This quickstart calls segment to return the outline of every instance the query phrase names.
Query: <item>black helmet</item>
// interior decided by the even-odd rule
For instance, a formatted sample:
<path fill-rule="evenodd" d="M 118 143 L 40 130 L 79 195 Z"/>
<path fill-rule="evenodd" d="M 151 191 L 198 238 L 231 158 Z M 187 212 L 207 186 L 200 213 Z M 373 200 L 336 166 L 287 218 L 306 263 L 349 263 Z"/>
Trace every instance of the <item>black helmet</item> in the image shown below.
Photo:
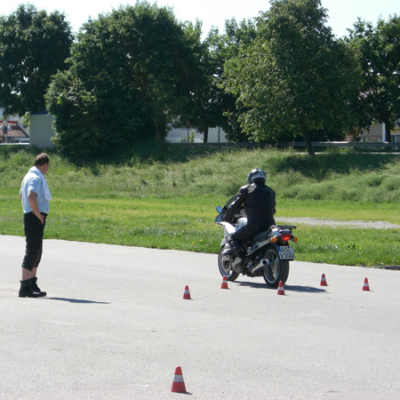
<path fill-rule="evenodd" d="M 248 175 L 247 180 L 248 184 L 250 184 L 256 182 L 261 182 L 265 184 L 266 180 L 266 176 L 265 172 L 261 169 L 253 169 Z"/>

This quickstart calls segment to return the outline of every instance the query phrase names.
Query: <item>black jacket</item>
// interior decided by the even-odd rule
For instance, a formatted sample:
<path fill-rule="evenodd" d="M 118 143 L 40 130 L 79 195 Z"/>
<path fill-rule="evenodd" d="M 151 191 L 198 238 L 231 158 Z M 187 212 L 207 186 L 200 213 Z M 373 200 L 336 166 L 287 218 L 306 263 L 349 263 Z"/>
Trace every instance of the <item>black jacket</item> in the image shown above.
<path fill-rule="evenodd" d="M 248 220 L 248 225 L 250 225 L 260 229 L 267 228 L 272 225 L 275 225 L 274 215 L 276 202 L 275 201 L 275 192 L 269 187 L 264 184 L 254 183 L 253 184 L 244 186 L 240 189 L 238 199 L 230 205 L 225 216 L 225 221 L 231 222 L 234 215 L 241 207 L 244 203 Z"/>

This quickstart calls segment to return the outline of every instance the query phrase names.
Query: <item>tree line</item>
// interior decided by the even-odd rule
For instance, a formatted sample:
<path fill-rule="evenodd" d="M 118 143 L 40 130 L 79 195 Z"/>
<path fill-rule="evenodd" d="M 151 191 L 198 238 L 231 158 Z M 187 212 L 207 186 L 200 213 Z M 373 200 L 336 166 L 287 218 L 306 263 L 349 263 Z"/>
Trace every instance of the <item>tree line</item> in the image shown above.
<path fill-rule="evenodd" d="M 7 116 L 15 112 L 20 115 L 45 109 L 55 116 L 56 135 L 54 141 L 63 154 L 73 159 L 89 160 L 133 146 L 145 138 L 152 138 L 159 143 L 163 142 L 171 126 L 189 126 L 202 132 L 207 143 L 209 128 L 221 126 L 230 141 L 252 141 L 270 143 L 300 139 L 305 140 L 309 154 L 313 154 L 312 140 L 342 140 L 347 133 L 368 129 L 375 123 L 386 123 L 386 141 L 400 116 L 400 17 L 393 15 L 386 21 L 379 19 L 376 25 L 358 19 L 345 38 L 337 38 L 327 24 L 328 13 L 319 0 L 271 0 L 269 10 L 250 20 L 238 22 L 234 19 L 226 21 L 224 33 L 213 28 L 202 41 L 201 23 L 179 22 L 170 7 L 162 7 L 144 1 L 118 8 L 87 21 L 74 36 L 64 13 L 39 11 L 32 5 L 21 5 L 9 16 L 0 16 L 0 105 Z"/>

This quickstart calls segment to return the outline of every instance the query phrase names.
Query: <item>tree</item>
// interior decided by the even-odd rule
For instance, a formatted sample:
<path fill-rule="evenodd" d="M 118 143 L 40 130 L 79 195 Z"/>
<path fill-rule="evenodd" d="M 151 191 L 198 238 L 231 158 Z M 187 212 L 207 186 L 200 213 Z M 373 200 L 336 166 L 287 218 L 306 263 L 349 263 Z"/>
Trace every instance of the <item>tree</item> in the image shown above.
<path fill-rule="evenodd" d="M 32 5 L 20 5 L 16 11 L 8 16 L 0 16 L 0 105 L 4 110 L 4 115 L 16 114 L 23 115 L 27 112 L 39 111 L 45 108 L 44 95 L 52 77 L 58 70 L 62 70 L 66 67 L 65 60 L 69 56 L 69 51 L 73 38 L 70 26 L 63 13 L 55 12 L 49 14 L 45 11 L 39 11 Z"/>
<path fill-rule="evenodd" d="M 251 45 L 257 37 L 257 29 L 254 21 L 250 20 L 242 20 L 239 24 L 234 18 L 225 22 L 225 34 L 221 38 L 217 54 L 221 61 L 220 66 L 218 86 L 220 89 L 224 89 L 224 83 L 227 78 L 225 72 L 225 64 L 231 59 L 238 56 L 241 50 Z M 220 97 L 223 99 L 223 111 L 224 119 L 221 125 L 225 132 L 228 140 L 236 142 L 245 142 L 249 140 L 249 136 L 242 128 L 240 124 L 239 117 L 247 111 L 247 107 L 241 102 L 238 96 L 224 90 Z"/>
<path fill-rule="evenodd" d="M 107 154 L 127 146 L 131 146 L 134 141 L 144 137 L 156 137 L 161 143 L 168 131 L 168 125 L 185 108 L 197 77 L 200 53 L 200 33 L 191 25 L 185 25 L 177 22 L 171 10 L 166 7 L 159 8 L 146 2 L 142 2 L 132 6 L 121 7 L 108 14 L 100 15 L 97 20 L 90 20 L 84 25 L 72 47 L 69 71 L 58 73 L 51 85 L 47 95 L 47 106 L 56 117 L 56 127 L 58 134 L 54 140 L 67 155 L 87 159 L 93 158 Z"/>
<path fill-rule="evenodd" d="M 258 18 L 258 34 L 254 42 L 240 51 L 239 55 L 228 62 L 226 68 L 227 79 L 225 89 L 238 96 L 239 101 L 249 109 L 239 117 L 243 129 L 257 141 L 266 140 L 277 140 L 290 131 L 293 135 L 301 134 L 305 140 L 308 153 L 313 154 L 310 132 L 321 129 L 343 131 L 352 124 L 351 104 L 358 96 L 361 76 L 357 57 L 353 49 L 341 40 L 336 40 L 329 27 L 325 25 L 327 18 L 327 13 L 318 0 L 273 0 L 269 11 Z"/>
<path fill-rule="evenodd" d="M 187 104 L 187 108 L 175 123 L 175 126 L 189 125 L 197 129 L 204 134 L 204 142 L 207 143 L 209 128 L 216 127 L 222 127 L 226 133 L 228 139 L 234 141 L 245 141 L 247 136 L 243 133 L 237 120 L 239 112 L 236 102 L 237 98 L 230 93 L 225 92 L 222 86 L 224 78 L 224 64 L 227 59 L 238 53 L 240 46 L 253 40 L 256 34 L 255 27 L 253 22 L 243 20 L 239 25 L 234 18 L 225 22 L 225 33 L 221 35 L 217 29 L 212 29 L 208 34 L 206 39 L 202 44 L 202 55 L 200 59 L 200 65 L 201 73 L 196 83 L 196 87 L 191 96 L 191 101 Z"/>
<path fill-rule="evenodd" d="M 359 47 L 362 54 L 362 69 L 364 73 L 364 84 L 362 90 L 363 95 L 360 100 L 363 109 L 365 110 L 364 115 L 365 119 L 370 125 L 375 122 L 385 123 L 385 131 L 386 141 L 391 142 L 391 132 L 400 116 L 400 16 L 395 15 L 390 17 L 388 23 L 380 18 L 375 29 L 371 23 L 359 19 L 354 25 L 354 29 L 350 31 L 350 41 Z"/>
<path fill-rule="evenodd" d="M 196 80 L 190 99 L 182 113 L 175 122 L 175 126 L 180 126 L 185 125 L 188 127 L 197 128 L 200 132 L 204 134 L 204 143 L 208 143 L 208 134 L 209 128 L 218 126 L 223 117 L 220 105 L 222 91 L 216 86 L 217 72 L 218 66 L 215 58 L 210 50 L 210 34 L 201 46 L 201 56 L 199 62 L 199 70 L 201 71 Z M 217 30 L 212 32 L 218 32 Z"/>

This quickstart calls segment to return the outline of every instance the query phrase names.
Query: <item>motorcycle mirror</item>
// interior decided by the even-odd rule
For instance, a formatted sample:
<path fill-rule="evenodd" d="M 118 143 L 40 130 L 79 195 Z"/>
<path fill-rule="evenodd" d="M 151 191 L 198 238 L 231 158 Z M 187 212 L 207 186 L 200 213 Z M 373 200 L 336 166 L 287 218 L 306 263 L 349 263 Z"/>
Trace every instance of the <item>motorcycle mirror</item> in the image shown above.
<path fill-rule="evenodd" d="M 216 208 L 217 212 L 220 213 L 222 212 L 222 207 L 218 205 Z"/>

